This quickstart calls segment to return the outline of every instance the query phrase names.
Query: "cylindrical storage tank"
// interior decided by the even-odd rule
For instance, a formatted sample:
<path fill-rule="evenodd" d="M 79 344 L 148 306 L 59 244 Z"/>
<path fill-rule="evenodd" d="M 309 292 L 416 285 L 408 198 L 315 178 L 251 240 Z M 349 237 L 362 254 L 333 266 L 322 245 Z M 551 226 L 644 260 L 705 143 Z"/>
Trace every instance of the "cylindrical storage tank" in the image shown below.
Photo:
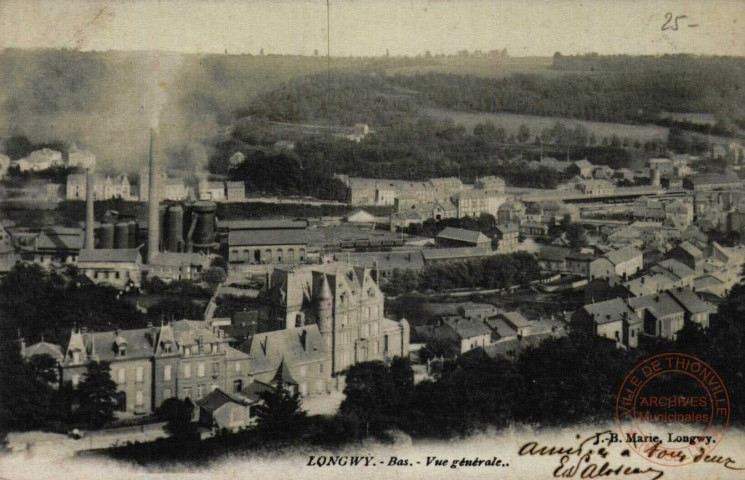
<path fill-rule="evenodd" d="M 114 248 L 119 249 L 123 249 L 128 247 L 129 237 L 129 224 L 126 222 L 118 222 L 115 227 L 114 244 Z"/>
<path fill-rule="evenodd" d="M 114 244 L 115 230 L 114 224 L 110 223 L 102 223 L 100 231 L 100 249 L 110 249 L 114 248 Z"/>
<path fill-rule="evenodd" d="M 195 248 L 211 248 L 214 241 L 214 225 L 217 205 L 213 202 L 207 201 L 200 201 L 193 204 L 192 211 L 196 216 L 196 226 L 193 235 L 192 240 Z"/>
<path fill-rule="evenodd" d="M 179 205 L 174 205 L 169 208 L 168 213 L 168 251 L 175 252 L 179 251 L 179 245 L 183 244 L 183 234 L 184 228 L 183 221 L 184 209 Z"/>
<path fill-rule="evenodd" d="M 159 246 L 158 251 L 161 251 L 165 249 L 167 232 L 166 226 L 167 222 L 167 205 L 159 205 Z"/>
<path fill-rule="evenodd" d="M 134 220 L 130 220 L 128 223 L 128 248 L 137 248 L 137 222 Z"/>

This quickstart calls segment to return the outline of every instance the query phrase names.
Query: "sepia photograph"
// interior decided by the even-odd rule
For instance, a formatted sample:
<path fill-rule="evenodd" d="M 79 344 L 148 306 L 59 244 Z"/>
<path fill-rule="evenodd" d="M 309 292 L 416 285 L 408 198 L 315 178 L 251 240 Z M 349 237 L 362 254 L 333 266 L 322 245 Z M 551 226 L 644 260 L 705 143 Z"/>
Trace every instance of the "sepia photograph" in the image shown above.
<path fill-rule="evenodd" d="M 745 479 L 745 35 L 745 0 L 0 0 L 0 480 L 119 479 L 509 479 Z"/>

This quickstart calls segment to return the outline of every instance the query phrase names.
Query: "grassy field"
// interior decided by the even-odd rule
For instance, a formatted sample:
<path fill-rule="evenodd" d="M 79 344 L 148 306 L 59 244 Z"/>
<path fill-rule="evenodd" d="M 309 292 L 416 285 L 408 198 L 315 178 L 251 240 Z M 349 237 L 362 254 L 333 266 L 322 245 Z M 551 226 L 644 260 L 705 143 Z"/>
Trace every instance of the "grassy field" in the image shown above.
<path fill-rule="evenodd" d="M 584 125 L 590 133 L 594 133 L 599 143 L 603 137 L 610 137 L 615 134 L 620 138 L 628 137 L 633 140 L 667 139 L 668 129 L 664 127 L 615 123 L 595 122 L 555 117 L 545 117 L 508 113 L 461 112 L 452 110 L 432 108 L 423 108 L 421 114 L 439 118 L 448 118 L 464 126 L 471 132 L 476 124 L 491 121 L 498 126 L 504 127 L 508 135 L 517 133 L 520 125 L 527 125 L 533 135 L 538 134 L 545 128 L 550 128 L 558 121 L 570 126 L 578 124 Z"/>
<path fill-rule="evenodd" d="M 526 57 L 504 58 L 478 57 L 448 57 L 446 58 L 431 58 L 428 62 L 417 65 L 396 67 L 387 69 L 386 74 L 391 75 L 401 74 L 408 75 L 430 72 L 448 74 L 470 75 L 493 78 L 501 78 L 520 73 L 550 76 L 562 75 L 568 72 L 551 71 L 552 57 Z"/>

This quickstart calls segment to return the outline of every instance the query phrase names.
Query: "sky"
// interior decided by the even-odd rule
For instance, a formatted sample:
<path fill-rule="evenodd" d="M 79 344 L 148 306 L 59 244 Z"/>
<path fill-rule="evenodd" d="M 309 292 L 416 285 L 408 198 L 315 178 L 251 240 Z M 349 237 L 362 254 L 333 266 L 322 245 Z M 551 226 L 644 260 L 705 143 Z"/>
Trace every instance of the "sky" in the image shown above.
<path fill-rule="evenodd" d="M 603 54 L 669 54 L 680 53 L 745 56 L 745 0 L 605 0 L 601 1 L 575 0 L 330 0 L 330 50 L 332 56 L 350 56 L 415 55 L 425 52 L 451 54 L 465 49 L 482 51 L 507 48 L 511 56 L 549 56 L 558 51 L 565 55 L 592 52 Z M 326 54 L 328 29 L 326 0 L 108 0 L 0 0 L 0 48 L 59 48 L 89 50 L 162 50 L 192 53 L 264 53 L 312 55 L 316 51 Z M 663 32 L 667 12 L 673 18 Z"/>

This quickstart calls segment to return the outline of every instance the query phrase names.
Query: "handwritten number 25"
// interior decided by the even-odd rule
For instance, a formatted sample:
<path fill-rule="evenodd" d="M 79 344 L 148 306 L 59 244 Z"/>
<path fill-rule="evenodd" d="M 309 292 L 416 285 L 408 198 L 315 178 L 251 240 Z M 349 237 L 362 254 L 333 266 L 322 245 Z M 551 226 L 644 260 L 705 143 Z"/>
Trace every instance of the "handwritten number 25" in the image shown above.
<path fill-rule="evenodd" d="M 678 20 L 681 19 L 687 18 L 687 15 L 683 15 L 673 16 L 672 12 L 667 12 L 665 15 L 666 20 L 661 29 L 662 31 L 669 30 L 678 31 Z"/>

